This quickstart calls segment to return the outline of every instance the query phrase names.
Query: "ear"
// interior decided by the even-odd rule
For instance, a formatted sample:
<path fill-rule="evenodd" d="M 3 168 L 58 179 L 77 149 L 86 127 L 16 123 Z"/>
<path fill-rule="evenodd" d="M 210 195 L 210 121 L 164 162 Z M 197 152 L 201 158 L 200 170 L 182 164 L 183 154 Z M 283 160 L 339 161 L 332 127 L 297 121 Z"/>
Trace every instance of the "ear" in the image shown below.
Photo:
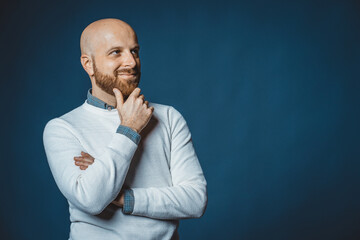
<path fill-rule="evenodd" d="M 83 54 L 82 56 L 81 54 L 80 60 L 82 65 L 84 69 L 88 74 L 89 76 L 93 76 L 94 74 L 93 63 L 91 57 L 85 54 Z"/>

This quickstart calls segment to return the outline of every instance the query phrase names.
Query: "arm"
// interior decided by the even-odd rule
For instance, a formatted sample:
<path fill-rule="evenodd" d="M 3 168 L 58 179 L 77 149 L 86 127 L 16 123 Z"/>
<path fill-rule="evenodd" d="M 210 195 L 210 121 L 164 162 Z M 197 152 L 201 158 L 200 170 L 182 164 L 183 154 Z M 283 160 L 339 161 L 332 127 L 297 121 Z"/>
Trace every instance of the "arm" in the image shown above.
<path fill-rule="evenodd" d="M 94 158 L 89 154 L 82 151 L 81 154 L 81 156 L 76 156 L 74 157 L 75 165 L 79 167 L 81 170 L 85 170 L 91 165 L 94 163 L 95 158 Z M 119 194 L 114 201 L 110 202 L 122 208 L 124 204 L 124 194 L 125 196 L 124 190 L 121 190 Z M 134 140 L 132 141 L 134 142 L 138 144 L 138 143 L 137 139 L 131 137 L 130 135 L 130 139 Z M 131 211 L 132 213 L 133 204 L 131 206 Z M 121 129 L 122 126 L 120 125 L 118 129 Z M 135 133 L 134 131 L 133 135 Z"/>
<path fill-rule="evenodd" d="M 201 217 L 204 213 L 207 203 L 207 195 L 206 182 L 192 143 L 190 131 L 184 119 L 179 112 L 172 108 L 169 111 L 172 140 L 170 169 L 172 178 L 173 186 L 169 187 L 155 188 L 132 188 L 135 200 L 134 208 L 132 214 L 135 215 L 159 219 L 171 219 L 194 218 Z"/>
<path fill-rule="evenodd" d="M 75 130 L 66 122 L 60 119 L 53 119 L 45 126 L 43 138 L 45 150 L 51 171 L 58 186 L 63 195 L 74 205 L 83 211 L 93 215 L 98 214 L 114 199 L 120 191 L 127 173 L 131 160 L 138 146 L 134 142 L 124 135 L 114 132 L 110 142 L 103 152 L 85 172 L 74 166 L 73 159 L 74 156 L 85 150 L 84 148 L 76 137 Z"/>
<path fill-rule="evenodd" d="M 81 210 L 90 214 L 99 214 L 117 195 L 120 191 L 127 173 L 132 158 L 138 146 L 124 134 L 113 133 L 109 144 L 96 159 L 86 172 L 74 166 L 72 160 L 74 156 L 85 150 L 76 136 L 76 131 L 72 126 L 62 119 L 57 118 L 48 122 L 44 130 L 43 137 L 45 150 L 50 167 L 56 182 L 60 190 L 67 199 L 70 202 Z M 153 107 L 148 107 L 147 101 L 144 102 L 144 95 L 139 95 L 141 89 L 137 88 L 131 93 L 126 102 L 124 102 L 121 92 L 115 88 L 114 91 L 117 103 L 117 108 L 122 126 L 131 128 L 138 133 L 146 126 L 153 112 Z"/>

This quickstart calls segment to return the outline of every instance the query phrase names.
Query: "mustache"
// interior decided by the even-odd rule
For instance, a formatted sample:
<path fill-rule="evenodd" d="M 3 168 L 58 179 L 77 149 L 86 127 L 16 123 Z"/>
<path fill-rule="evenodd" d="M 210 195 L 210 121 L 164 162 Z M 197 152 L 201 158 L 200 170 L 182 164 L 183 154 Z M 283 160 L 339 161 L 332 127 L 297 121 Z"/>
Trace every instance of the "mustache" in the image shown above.
<path fill-rule="evenodd" d="M 122 70 L 117 70 L 116 73 L 119 74 L 132 74 L 134 75 L 139 73 L 140 72 L 135 69 L 120 69 Z"/>

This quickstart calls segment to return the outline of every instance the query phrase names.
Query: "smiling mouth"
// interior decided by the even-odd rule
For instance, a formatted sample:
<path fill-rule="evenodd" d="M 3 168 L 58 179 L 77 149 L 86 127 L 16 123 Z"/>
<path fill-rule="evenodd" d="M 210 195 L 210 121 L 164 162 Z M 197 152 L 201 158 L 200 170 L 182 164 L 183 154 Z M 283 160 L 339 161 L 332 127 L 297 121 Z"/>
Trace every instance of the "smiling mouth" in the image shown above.
<path fill-rule="evenodd" d="M 118 73 L 118 75 L 123 76 L 136 76 L 139 74 L 135 73 Z"/>
<path fill-rule="evenodd" d="M 136 74 L 128 74 L 122 73 L 124 74 L 118 74 L 119 77 L 127 81 L 137 81 L 138 79 L 138 75 Z"/>
<path fill-rule="evenodd" d="M 117 75 L 125 77 L 134 77 L 138 75 L 135 73 L 120 73 Z"/>

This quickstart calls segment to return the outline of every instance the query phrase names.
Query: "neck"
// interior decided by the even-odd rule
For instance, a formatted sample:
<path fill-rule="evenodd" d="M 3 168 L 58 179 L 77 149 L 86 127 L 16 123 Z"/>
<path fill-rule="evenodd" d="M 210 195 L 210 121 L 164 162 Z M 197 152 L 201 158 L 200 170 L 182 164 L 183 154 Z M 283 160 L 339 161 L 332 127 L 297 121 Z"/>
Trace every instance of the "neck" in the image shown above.
<path fill-rule="evenodd" d="M 116 107 L 116 99 L 114 95 L 109 94 L 105 92 L 95 85 L 93 85 L 92 88 L 92 95 L 98 98 L 103 101 L 109 105 Z"/>

